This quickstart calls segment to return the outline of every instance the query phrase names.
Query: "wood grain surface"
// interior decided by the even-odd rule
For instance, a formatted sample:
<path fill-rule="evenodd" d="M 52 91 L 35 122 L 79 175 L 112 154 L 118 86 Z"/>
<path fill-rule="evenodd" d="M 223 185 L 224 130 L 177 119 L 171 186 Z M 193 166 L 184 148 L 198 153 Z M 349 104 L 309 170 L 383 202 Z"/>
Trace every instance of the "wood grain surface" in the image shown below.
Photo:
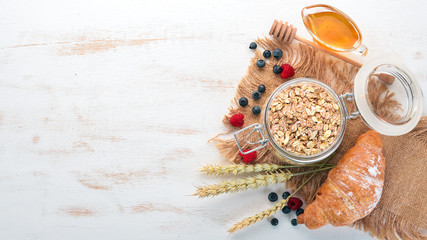
<path fill-rule="evenodd" d="M 309 38 L 300 18 L 300 10 L 312 1 L 204 1 L 186 0 L 56 1 L 2 0 L 0 7 L 0 239 L 255 239 L 370 239 L 368 234 L 345 227 L 339 228 L 327 227 L 311 232 L 303 226 L 291 227 L 290 220 L 295 217 L 278 213 L 279 225 L 274 228 L 266 220 L 230 236 L 225 231 L 239 220 L 268 208 L 267 194 L 271 191 L 284 192 L 284 185 L 278 185 L 259 190 L 201 200 L 191 196 L 197 184 L 215 183 L 218 179 L 204 176 L 196 171 L 204 164 L 225 162 L 213 144 L 207 144 L 208 139 L 225 130 L 220 121 L 253 54 L 247 47 L 257 36 L 266 36 L 274 19 L 286 20 L 297 26 L 299 35 Z M 424 18 L 427 5 L 424 1 L 361 0 L 356 2 L 324 1 L 344 11 L 356 21 L 363 33 L 364 44 L 369 47 L 368 58 L 398 54 L 422 85 L 423 91 L 427 92 L 427 22 Z"/>

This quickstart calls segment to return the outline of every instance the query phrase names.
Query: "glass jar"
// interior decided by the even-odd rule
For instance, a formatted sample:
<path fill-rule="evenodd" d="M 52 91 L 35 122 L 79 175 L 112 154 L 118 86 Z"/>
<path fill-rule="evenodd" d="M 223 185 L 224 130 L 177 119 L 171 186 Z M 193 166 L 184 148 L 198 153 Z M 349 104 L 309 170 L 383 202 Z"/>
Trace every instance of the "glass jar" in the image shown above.
<path fill-rule="evenodd" d="M 410 131 L 416 126 L 420 119 L 422 114 L 422 94 L 421 89 L 411 74 L 400 62 L 390 59 L 386 60 L 382 59 L 365 64 L 359 71 L 354 80 L 354 89 L 353 93 L 347 93 L 339 96 L 335 91 L 326 84 L 317 80 L 309 78 L 298 78 L 287 82 L 279 86 L 271 95 L 265 105 L 262 118 L 262 124 L 258 123 L 248 126 L 234 133 L 234 137 L 240 152 L 246 154 L 256 151 L 267 146 L 272 153 L 285 162 L 297 165 L 307 164 L 321 161 L 331 155 L 339 146 L 343 139 L 347 120 L 360 116 L 369 127 L 381 134 L 394 136 L 404 134 Z M 325 149 L 313 155 L 300 155 L 287 151 L 276 142 L 272 133 L 269 127 L 269 117 L 273 101 L 279 93 L 288 88 L 303 84 L 307 84 L 319 87 L 326 91 L 338 105 L 340 121 L 339 129 L 333 142 Z M 259 145 L 249 151 L 244 152 L 238 140 L 238 135 L 248 130 L 252 130 L 246 137 L 246 142 L 251 145 Z M 350 113 L 347 108 L 346 101 L 353 101 L 357 111 Z M 257 142 L 253 142 L 249 140 L 253 134 L 258 134 Z"/>

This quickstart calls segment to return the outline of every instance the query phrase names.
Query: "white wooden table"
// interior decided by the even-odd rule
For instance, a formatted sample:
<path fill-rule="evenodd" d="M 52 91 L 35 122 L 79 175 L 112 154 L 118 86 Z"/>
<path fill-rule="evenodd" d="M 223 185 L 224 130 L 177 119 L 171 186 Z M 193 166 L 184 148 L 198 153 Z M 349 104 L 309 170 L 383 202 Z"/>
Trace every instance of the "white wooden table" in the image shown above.
<path fill-rule="evenodd" d="M 300 10 L 312 1 L 192 1 L 154 0 L 89 1 L 85 0 L 59 1 L 2 0 L 0 6 L 0 239 L 285 239 L 370 239 L 369 235 L 347 227 L 335 228 L 328 226 L 316 231 L 309 231 L 304 226 L 292 227 L 289 216 L 278 213 L 279 224 L 276 228 L 264 221 L 230 236 L 225 231 L 239 220 L 272 206 L 266 198 L 270 191 L 284 192 L 283 186 L 279 185 L 259 190 L 201 200 L 191 196 L 197 184 L 215 183 L 218 179 L 201 175 L 197 171 L 202 164 L 225 162 L 213 145 L 205 142 L 224 129 L 221 120 L 253 53 L 247 47 L 258 36 L 266 36 L 274 18 L 286 20 L 298 27 L 300 36 L 309 37 L 302 24 Z M 358 23 L 371 56 L 399 54 L 427 92 L 427 22 L 425 18 L 427 4 L 423 1 L 360 0 L 356 2 L 323 1 L 344 11 Z"/>

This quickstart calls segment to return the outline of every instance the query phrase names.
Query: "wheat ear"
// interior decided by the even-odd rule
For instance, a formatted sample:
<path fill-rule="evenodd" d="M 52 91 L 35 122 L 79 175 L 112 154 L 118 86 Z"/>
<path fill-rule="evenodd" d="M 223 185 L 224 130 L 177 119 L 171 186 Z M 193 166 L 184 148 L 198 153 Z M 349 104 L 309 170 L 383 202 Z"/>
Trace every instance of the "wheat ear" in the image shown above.
<path fill-rule="evenodd" d="M 228 232 L 233 233 L 250 225 L 257 222 L 269 217 L 278 211 L 286 206 L 288 200 L 291 196 L 287 198 L 282 200 L 278 203 L 276 204 L 272 207 L 259 213 L 254 216 L 249 217 L 240 222 L 236 224 L 228 230 Z"/>
<path fill-rule="evenodd" d="M 201 198 L 218 195 L 222 193 L 231 193 L 249 189 L 256 189 L 256 188 L 273 184 L 284 182 L 288 180 L 293 176 L 301 175 L 310 173 L 314 173 L 320 171 L 328 170 L 334 167 L 330 166 L 332 167 L 321 168 L 314 170 L 303 172 L 298 173 L 284 172 L 268 174 L 264 175 L 260 174 L 254 177 L 243 178 L 229 181 L 224 181 L 218 184 L 197 187 L 196 192 L 192 195 Z"/>
<path fill-rule="evenodd" d="M 233 233 L 238 230 L 242 229 L 252 224 L 262 220 L 268 217 L 269 217 L 285 206 L 289 198 L 293 196 L 309 181 L 316 175 L 318 171 L 326 170 L 327 169 L 331 169 L 332 167 L 325 168 L 321 168 L 328 162 L 331 157 L 329 157 L 317 170 L 311 171 L 309 171 L 314 173 L 297 189 L 286 199 L 284 199 L 272 207 L 257 214 L 255 216 L 249 217 L 240 222 L 236 224 L 228 230 L 228 232 Z M 293 174 L 296 175 L 298 174 Z"/>
<path fill-rule="evenodd" d="M 218 184 L 197 187 L 196 193 L 192 195 L 197 196 L 200 198 L 211 196 L 215 196 L 224 193 L 231 193 L 249 189 L 253 189 L 271 184 L 273 184 L 287 181 L 294 175 L 289 172 L 281 172 L 279 173 L 270 174 L 262 175 L 260 174 L 254 177 L 243 178 L 234 180 L 227 181 L 223 181 Z"/>
<path fill-rule="evenodd" d="M 320 164 L 315 164 L 300 166 L 290 166 L 274 164 L 257 164 L 253 165 L 243 164 L 234 164 L 230 165 L 208 165 L 201 168 L 200 171 L 208 175 L 212 175 L 219 176 L 230 174 L 232 175 L 236 175 L 248 173 L 269 172 L 273 172 L 279 170 L 279 169 L 303 167 L 317 167 L 322 165 Z"/>
<path fill-rule="evenodd" d="M 201 168 L 200 171 L 203 172 L 208 175 L 215 175 L 217 176 L 230 174 L 235 175 L 247 173 L 262 172 L 266 171 L 271 172 L 283 168 L 283 166 L 275 164 L 257 164 L 253 165 L 243 164 L 234 164 L 230 165 L 208 165 Z"/>

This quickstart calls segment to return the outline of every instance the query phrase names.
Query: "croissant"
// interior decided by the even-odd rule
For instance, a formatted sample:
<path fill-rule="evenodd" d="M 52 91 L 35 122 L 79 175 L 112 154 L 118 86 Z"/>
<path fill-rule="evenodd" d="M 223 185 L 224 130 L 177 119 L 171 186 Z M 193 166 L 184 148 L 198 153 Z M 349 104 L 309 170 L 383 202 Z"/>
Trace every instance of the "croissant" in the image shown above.
<path fill-rule="evenodd" d="M 354 147 L 348 150 L 338 163 L 337 166 L 330 171 L 326 180 L 317 191 L 315 200 L 307 206 L 304 212 L 297 217 L 297 222 L 301 224 L 305 224 L 308 229 L 317 229 L 329 223 L 335 226 L 346 226 L 368 215 L 375 207 L 380 199 L 382 192 L 384 180 L 385 160 L 382 151 L 382 140 L 380 136 L 377 132 L 371 130 L 359 136 Z"/>

